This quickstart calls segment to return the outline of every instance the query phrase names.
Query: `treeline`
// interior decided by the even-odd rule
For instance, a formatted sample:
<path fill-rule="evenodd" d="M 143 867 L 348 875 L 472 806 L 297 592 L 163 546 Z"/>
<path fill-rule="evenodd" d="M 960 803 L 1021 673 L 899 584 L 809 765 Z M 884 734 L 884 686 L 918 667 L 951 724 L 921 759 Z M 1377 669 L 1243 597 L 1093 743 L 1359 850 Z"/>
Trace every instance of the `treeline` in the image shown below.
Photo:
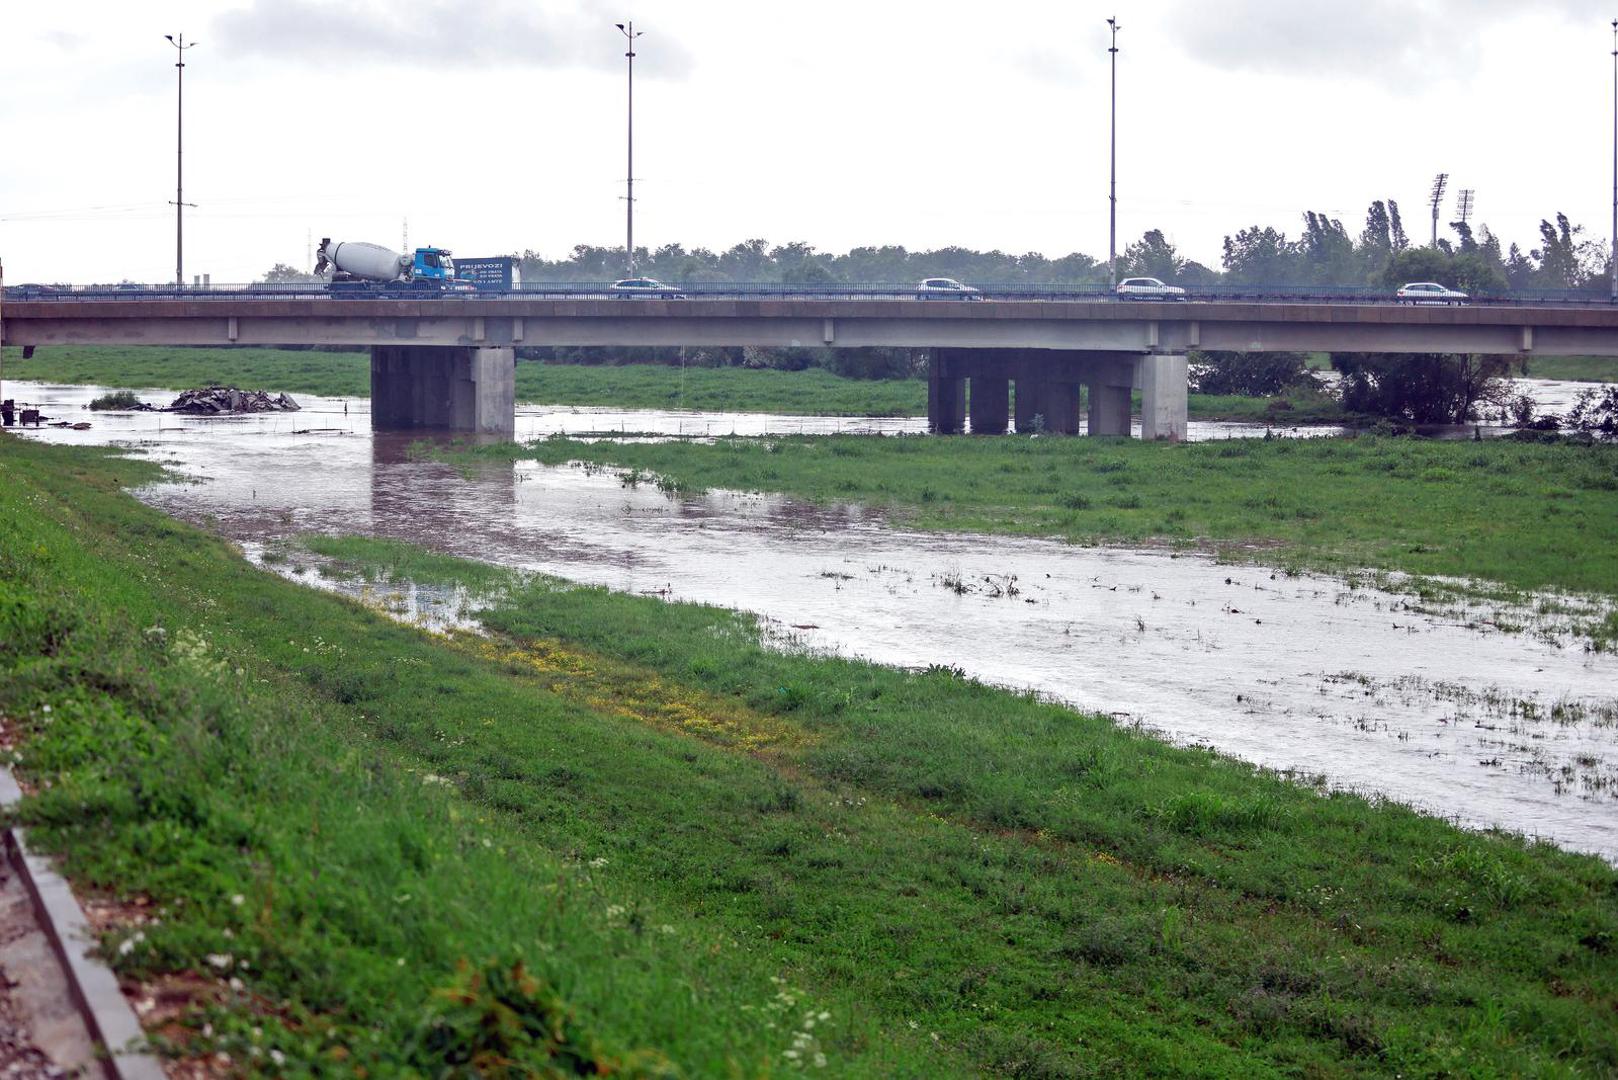
<path fill-rule="evenodd" d="M 1143 275 L 1186 286 L 1249 285 L 1305 285 L 1386 288 L 1414 280 L 1431 280 L 1474 293 L 1517 291 L 1603 291 L 1610 272 L 1609 249 L 1559 213 L 1540 222 L 1538 243 L 1525 251 L 1515 243 L 1506 245 L 1485 226 L 1453 221 L 1435 244 L 1413 245 L 1395 200 L 1378 200 L 1369 205 L 1363 227 L 1354 235 L 1341 220 L 1311 210 L 1302 214 L 1302 229 L 1295 237 L 1269 226 L 1252 225 L 1225 236 L 1220 269 L 1184 258 L 1159 229 L 1148 230 L 1119 256 L 1118 276 Z M 1055 259 L 1036 252 L 1018 254 L 953 247 L 914 252 L 902 246 L 857 247 L 844 254 L 823 253 L 804 241 L 775 246 L 755 238 L 720 252 L 674 244 L 636 250 L 637 273 L 679 284 L 726 283 L 838 284 L 843 283 L 908 283 L 930 276 L 950 276 L 975 285 L 1106 284 L 1110 277 L 1106 260 L 1075 252 Z M 626 275 L 625 248 L 578 245 L 567 258 L 552 260 L 528 250 L 520 256 L 523 281 L 610 281 Z"/>

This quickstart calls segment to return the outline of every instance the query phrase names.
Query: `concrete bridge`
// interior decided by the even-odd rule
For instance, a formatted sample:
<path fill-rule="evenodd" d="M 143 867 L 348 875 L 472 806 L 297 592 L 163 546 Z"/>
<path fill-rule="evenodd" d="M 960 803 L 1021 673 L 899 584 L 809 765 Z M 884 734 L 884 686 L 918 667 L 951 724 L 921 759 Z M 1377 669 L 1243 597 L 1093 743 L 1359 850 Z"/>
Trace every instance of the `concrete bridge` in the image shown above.
<path fill-rule="evenodd" d="M 454 297 L 337 299 L 330 297 L 273 298 L 219 291 L 178 298 L 54 298 L 8 302 L 0 312 L 0 343 L 27 347 L 70 344 L 367 346 L 371 348 L 373 417 L 379 427 L 509 433 L 514 427 L 514 346 L 888 346 L 921 349 L 929 354 L 929 423 L 935 432 L 1003 433 L 1013 418 L 1022 431 L 1039 415 L 1047 432 L 1078 432 L 1081 385 L 1088 388 L 1090 433 L 1127 435 L 1132 389 L 1142 391 L 1142 438 L 1184 438 L 1187 412 L 1186 350 L 1245 351 L 1339 351 L 1537 355 L 1618 355 L 1618 308 L 1515 305 L 1412 307 L 1362 303 L 1144 302 L 1090 301 L 924 302 L 902 299 L 554 299 Z"/>

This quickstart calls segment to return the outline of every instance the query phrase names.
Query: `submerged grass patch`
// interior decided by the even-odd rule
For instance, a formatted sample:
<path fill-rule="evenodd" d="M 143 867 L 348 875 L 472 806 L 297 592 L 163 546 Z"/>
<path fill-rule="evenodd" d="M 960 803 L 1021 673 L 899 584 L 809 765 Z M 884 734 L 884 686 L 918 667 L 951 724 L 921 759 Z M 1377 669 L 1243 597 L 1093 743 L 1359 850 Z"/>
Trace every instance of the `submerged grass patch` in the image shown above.
<path fill-rule="evenodd" d="M 950 671 L 909 672 L 767 649 L 747 616 L 527 579 L 483 614 L 492 637 L 442 641 L 244 565 L 223 543 L 167 520 L 115 491 L 147 468 L 95 453 L 3 440 L 0 454 L 0 712 L 22 736 L 22 772 L 38 788 L 21 813 L 81 888 L 150 898 L 157 922 L 118 933 L 108 952 L 131 979 L 190 972 L 217 988 L 188 1037 L 265 1073 L 431 1074 L 484 1048 L 492 1017 L 526 1017 L 525 1036 L 498 1042 L 524 1064 L 617 1066 L 624 1075 L 838 1075 L 1191 1075 L 1580 1074 L 1617 1070 L 1618 872 L 1601 862 L 1295 784 L 1205 752 L 1173 748 L 1093 717 L 966 681 Z M 355 572 L 410 562 L 399 549 L 340 545 Z M 483 567 L 433 562 L 444 579 L 478 581 Z M 561 1016 L 569 1038 L 539 1038 Z"/>
<path fill-rule="evenodd" d="M 510 584 L 518 577 L 514 572 L 490 564 L 472 563 L 439 555 L 416 546 L 386 540 L 353 535 L 338 536 L 311 534 L 298 538 L 298 546 L 326 558 L 328 567 L 335 573 L 351 572 L 369 581 L 413 582 L 418 584 L 461 585 L 472 591 L 490 591 Z"/>
<path fill-rule="evenodd" d="M 1419 575 L 1485 579 L 1516 589 L 1558 589 L 1618 596 L 1618 447 L 1420 441 L 1382 438 L 1226 441 L 1172 445 L 1126 440 L 827 436 L 722 439 L 715 442 L 610 443 L 553 438 L 529 444 L 520 452 L 546 464 L 580 461 L 658 478 L 686 493 L 713 489 L 782 492 L 821 502 L 860 502 L 895 509 L 906 522 L 925 528 L 1058 537 L 1079 543 L 1116 542 L 1213 546 L 1234 557 L 1336 570 L 1372 567 Z M 511 446 L 463 452 L 510 457 Z"/>

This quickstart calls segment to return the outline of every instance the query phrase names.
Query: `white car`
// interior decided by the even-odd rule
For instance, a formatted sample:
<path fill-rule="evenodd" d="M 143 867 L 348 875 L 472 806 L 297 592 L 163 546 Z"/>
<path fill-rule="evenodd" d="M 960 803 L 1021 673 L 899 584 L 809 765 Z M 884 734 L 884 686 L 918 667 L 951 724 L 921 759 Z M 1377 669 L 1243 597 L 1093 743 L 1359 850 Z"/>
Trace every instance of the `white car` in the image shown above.
<path fill-rule="evenodd" d="M 916 296 L 917 300 L 940 299 L 948 299 L 972 301 L 983 300 L 980 291 L 953 279 L 941 277 L 933 277 L 921 281 L 916 288 Z"/>
<path fill-rule="evenodd" d="M 609 287 L 609 291 L 617 298 L 623 299 L 642 298 L 665 299 L 686 299 L 686 296 L 674 287 L 650 278 L 633 278 L 616 281 Z"/>
<path fill-rule="evenodd" d="M 1130 277 L 1119 282 L 1116 293 L 1119 300 L 1141 300 L 1184 301 L 1188 298 L 1185 289 L 1166 284 L 1159 279 L 1148 277 Z"/>
<path fill-rule="evenodd" d="M 1467 293 L 1451 289 L 1434 282 L 1415 282 L 1406 284 L 1396 291 L 1396 298 L 1400 303 L 1409 304 L 1460 305 L 1467 303 L 1469 298 Z"/>

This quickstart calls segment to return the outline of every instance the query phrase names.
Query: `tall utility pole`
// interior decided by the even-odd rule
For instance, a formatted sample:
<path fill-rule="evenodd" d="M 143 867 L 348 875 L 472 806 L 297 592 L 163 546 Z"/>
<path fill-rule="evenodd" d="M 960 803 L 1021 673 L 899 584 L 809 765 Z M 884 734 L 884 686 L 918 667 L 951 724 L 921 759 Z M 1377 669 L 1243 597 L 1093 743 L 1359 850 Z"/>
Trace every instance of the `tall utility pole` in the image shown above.
<path fill-rule="evenodd" d="M 1475 204 L 1475 189 L 1462 189 L 1457 195 L 1457 213 L 1461 223 L 1466 224 L 1469 220 Z"/>
<path fill-rule="evenodd" d="M 193 47 L 197 43 L 185 44 L 182 33 L 177 39 L 174 35 L 165 35 L 166 39 L 177 49 L 177 168 L 177 181 L 176 198 L 173 204 L 176 208 L 176 267 L 175 278 L 176 288 L 184 288 L 183 261 L 183 208 L 188 205 L 183 201 L 183 87 L 184 51 Z"/>
<path fill-rule="evenodd" d="M 1437 234 L 1442 198 L 1447 185 L 1448 173 L 1439 173 L 1434 181 L 1430 198 L 1432 221 L 1432 246 L 1436 248 L 1437 240 Z"/>
<path fill-rule="evenodd" d="M 629 46 L 626 55 L 628 59 L 628 153 L 626 183 L 627 229 L 626 246 L 629 278 L 635 277 L 635 250 L 633 240 L 633 211 L 634 207 L 633 184 L 633 78 L 634 40 L 643 34 L 635 31 L 632 21 L 627 24 L 615 24 L 628 40 Z"/>
<path fill-rule="evenodd" d="M 1116 257 L 1116 212 L 1117 206 L 1116 183 L 1116 61 L 1118 50 L 1116 43 L 1117 31 L 1121 29 L 1115 17 L 1108 17 L 1107 22 L 1111 31 L 1111 45 L 1109 49 L 1111 56 L 1111 123 L 1110 156 L 1109 270 L 1112 289 L 1116 292 L 1117 280 Z"/>
<path fill-rule="evenodd" d="M 1614 48 L 1612 53 L 1614 60 L 1614 152 L 1613 208 L 1610 301 L 1618 304 L 1618 19 L 1614 19 L 1612 23 L 1614 34 Z"/>

